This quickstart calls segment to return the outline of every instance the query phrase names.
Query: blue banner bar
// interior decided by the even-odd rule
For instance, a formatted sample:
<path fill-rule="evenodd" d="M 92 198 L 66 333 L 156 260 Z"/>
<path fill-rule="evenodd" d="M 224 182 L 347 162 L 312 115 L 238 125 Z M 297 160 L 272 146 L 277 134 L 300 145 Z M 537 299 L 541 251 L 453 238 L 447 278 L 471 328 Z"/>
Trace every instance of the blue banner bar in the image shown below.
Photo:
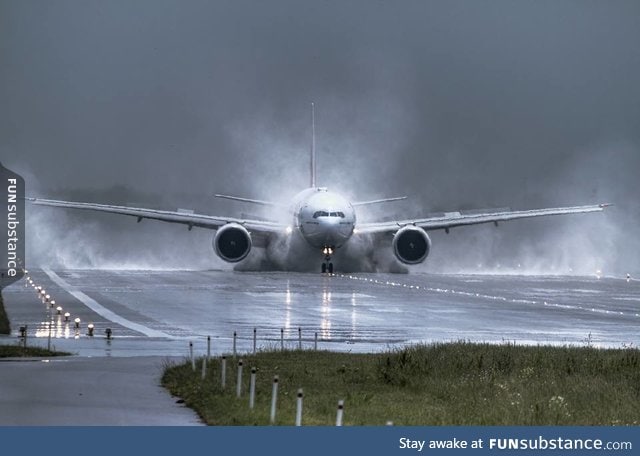
<path fill-rule="evenodd" d="M 640 427 L 622 427 L 387 427 L 183 427 L 0 427 L 0 438 L 3 443 L 3 454 L 27 455 L 43 453 L 49 456 L 85 453 L 93 456 L 131 454 L 162 456 L 195 455 L 261 455 L 294 456 L 379 455 L 383 456 L 423 454 L 434 455 L 514 455 L 560 454 L 577 455 L 598 453 L 627 455 L 638 454 L 640 449 Z"/>

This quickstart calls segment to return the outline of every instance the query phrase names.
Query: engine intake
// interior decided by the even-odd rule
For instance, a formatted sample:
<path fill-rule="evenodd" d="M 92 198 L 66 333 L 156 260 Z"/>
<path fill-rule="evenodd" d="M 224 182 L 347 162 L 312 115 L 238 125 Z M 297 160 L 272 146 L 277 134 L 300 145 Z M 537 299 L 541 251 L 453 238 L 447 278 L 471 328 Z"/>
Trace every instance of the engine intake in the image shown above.
<path fill-rule="evenodd" d="M 243 226 L 236 223 L 229 223 L 218 229 L 213 240 L 213 246 L 217 255 L 225 261 L 234 263 L 243 260 L 249 253 L 252 246 L 252 242 L 250 234 Z"/>
<path fill-rule="evenodd" d="M 431 247 L 431 241 L 424 229 L 414 226 L 405 226 L 395 233 L 392 243 L 393 250 L 397 259 L 403 263 L 408 264 L 417 264 L 423 262 L 428 255 Z"/>

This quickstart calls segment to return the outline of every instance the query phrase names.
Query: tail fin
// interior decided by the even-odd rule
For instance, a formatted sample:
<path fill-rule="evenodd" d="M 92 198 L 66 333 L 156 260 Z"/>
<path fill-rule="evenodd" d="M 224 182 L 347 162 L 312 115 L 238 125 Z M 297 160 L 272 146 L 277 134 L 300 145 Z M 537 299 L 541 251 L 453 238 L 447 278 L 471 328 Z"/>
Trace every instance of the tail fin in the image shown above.
<path fill-rule="evenodd" d="M 310 187 L 315 188 L 316 186 L 316 169 L 315 146 L 315 129 L 314 108 L 314 104 L 312 101 L 311 106 L 311 110 L 312 132 L 311 142 L 310 171 Z"/>

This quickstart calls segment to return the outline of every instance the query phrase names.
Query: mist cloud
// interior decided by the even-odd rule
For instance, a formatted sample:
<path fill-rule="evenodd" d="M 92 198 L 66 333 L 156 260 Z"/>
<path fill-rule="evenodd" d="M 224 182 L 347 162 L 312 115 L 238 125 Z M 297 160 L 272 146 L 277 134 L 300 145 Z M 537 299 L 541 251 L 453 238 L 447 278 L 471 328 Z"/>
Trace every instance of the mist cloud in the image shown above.
<path fill-rule="evenodd" d="M 632 232 L 640 221 L 640 187 L 636 184 L 640 163 L 640 50 L 640 5 L 636 2 L 426 2 L 293 2 L 61 1 L 50 4 L 1 1 L 0 6 L 0 154 L 3 164 L 25 176 L 30 194 L 102 201 L 140 202 L 170 209 L 185 207 L 207 213 L 253 212 L 253 208 L 211 199 L 215 191 L 284 201 L 308 183 L 309 103 L 315 101 L 319 183 L 341 191 L 354 200 L 409 194 L 410 201 L 378 208 L 372 217 L 489 207 L 527 208 L 608 202 L 617 204 L 608 213 L 503 224 L 499 227 L 471 227 L 433 235 L 433 253 L 418 270 L 441 272 L 510 267 L 542 272 L 600 268 L 617 273 L 640 270 L 640 244 Z M 203 267 L 228 267 L 216 259 L 210 247 L 212 233 L 132 219 L 33 208 L 29 252 L 32 261 L 47 256 L 84 264 L 163 263 L 182 254 L 183 263 Z"/>

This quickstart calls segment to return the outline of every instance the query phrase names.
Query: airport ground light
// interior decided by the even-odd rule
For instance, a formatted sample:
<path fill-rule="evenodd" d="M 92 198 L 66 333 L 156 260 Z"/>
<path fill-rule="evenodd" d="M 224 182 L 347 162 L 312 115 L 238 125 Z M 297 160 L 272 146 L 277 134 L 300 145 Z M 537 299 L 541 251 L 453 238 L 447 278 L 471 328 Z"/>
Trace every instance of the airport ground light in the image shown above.
<path fill-rule="evenodd" d="M 47 350 L 52 351 L 51 346 L 54 330 L 54 312 L 58 319 L 57 327 L 61 325 L 62 317 L 67 328 L 72 314 L 68 312 L 63 313 L 63 307 L 59 305 L 51 294 L 47 293 L 46 289 L 35 282 L 27 270 L 24 270 L 24 284 L 25 288 L 32 287 L 36 293 L 37 297 L 45 306 L 47 313 L 47 321 L 42 323 L 40 329 L 36 329 L 35 337 L 41 337 L 46 333 L 47 341 Z M 10 334 L 10 329 L 9 322 L 4 309 L 1 292 L 0 295 L 0 334 Z M 27 349 L 28 331 L 28 326 L 23 324 L 20 328 L 19 335 L 22 347 Z M 77 316 L 74 320 L 75 337 L 80 338 L 80 327 L 81 319 Z M 87 325 L 87 336 L 93 337 L 95 326 L 92 322 Z M 106 328 L 105 335 L 107 340 L 112 340 L 112 328 Z M 70 333 L 66 329 L 65 334 Z M 59 335 L 54 336 L 59 338 Z"/>

